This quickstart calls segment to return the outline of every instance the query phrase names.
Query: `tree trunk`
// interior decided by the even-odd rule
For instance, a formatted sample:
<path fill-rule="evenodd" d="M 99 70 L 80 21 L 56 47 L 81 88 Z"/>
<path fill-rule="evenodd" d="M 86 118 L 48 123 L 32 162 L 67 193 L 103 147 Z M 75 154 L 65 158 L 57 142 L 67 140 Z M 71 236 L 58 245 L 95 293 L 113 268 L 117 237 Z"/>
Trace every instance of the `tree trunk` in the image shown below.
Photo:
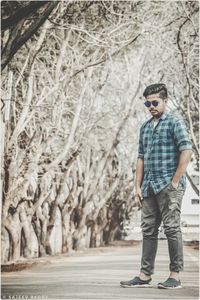
<path fill-rule="evenodd" d="M 81 227 L 79 227 L 75 234 L 73 238 L 73 249 L 76 250 L 82 250 L 86 248 L 86 241 L 87 231 L 87 227 L 84 223 Z"/>
<path fill-rule="evenodd" d="M 22 203 L 20 207 L 20 214 L 19 212 L 21 226 L 22 228 L 22 232 L 24 239 L 22 245 L 21 245 L 23 250 L 22 251 L 23 256 L 27 258 L 31 257 L 32 244 L 31 235 L 32 237 L 31 223 L 30 216 L 28 219 L 27 215 L 26 206 L 27 208 L 27 203 Z"/>
<path fill-rule="evenodd" d="M 72 251 L 73 247 L 73 240 L 72 236 L 73 230 L 70 225 L 72 225 L 70 221 L 70 214 L 68 213 L 64 213 L 64 215 L 62 210 L 62 253 L 66 253 Z"/>
<path fill-rule="evenodd" d="M 11 261 L 15 261 L 19 260 L 20 256 L 21 237 L 21 227 L 19 222 L 15 221 L 10 224 L 8 229 L 8 226 L 7 228 L 9 235 L 9 245 L 10 243 L 9 259 Z"/>
<path fill-rule="evenodd" d="M 2 226 L 1 237 L 1 262 L 2 264 L 6 263 L 9 259 L 9 251 L 10 247 L 9 238 L 9 234 L 7 230 L 4 226 Z"/>

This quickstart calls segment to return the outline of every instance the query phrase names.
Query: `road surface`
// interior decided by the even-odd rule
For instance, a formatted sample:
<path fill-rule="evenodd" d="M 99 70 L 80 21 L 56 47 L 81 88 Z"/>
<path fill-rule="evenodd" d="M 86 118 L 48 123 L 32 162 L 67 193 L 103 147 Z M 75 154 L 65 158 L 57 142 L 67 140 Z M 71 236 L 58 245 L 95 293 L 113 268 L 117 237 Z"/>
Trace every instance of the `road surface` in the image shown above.
<path fill-rule="evenodd" d="M 100 300 L 105 300 L 116 299 L 114 300 L 144 299 L 148 300 L 155 299 L 189 299 L 187 300 L 199 299 L 198 292 L 198 250 L 195 250 L 188 246 L 184 246 L 185 265 L 185 269 L 181 276 L 183 288 L 175 290 L 164 290 L 156 288 L 156 283 L 167 279 L 168 275 L 168 253 L 166 240 L 159 240 L 159 247 L 156 262 L 156 269 L 153 278 L 153 288 L 121 288 L 118 283 L 122 280 L 127 280 L 132 278 L 138 274 L 140 263 L 141 243 L 129 246 L 112 246 L 103 248 L 89 249 L 83 252 L 73 253 L 72 256 L 67 255 L 63 255 L 56 257 L 48 258 L 48 263 L 35 266 L 27 270 L 16 272 L 2 274 L 2 299 L 64 299 L 79 300 L 83 299 Z"/>

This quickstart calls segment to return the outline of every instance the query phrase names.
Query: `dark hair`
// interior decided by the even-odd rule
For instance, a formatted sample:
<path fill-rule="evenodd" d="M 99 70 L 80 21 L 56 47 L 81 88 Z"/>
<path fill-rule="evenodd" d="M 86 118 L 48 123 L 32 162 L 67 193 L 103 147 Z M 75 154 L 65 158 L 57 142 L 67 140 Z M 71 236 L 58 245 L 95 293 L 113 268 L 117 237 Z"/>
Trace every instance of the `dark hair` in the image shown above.
<path fill-rule="evenodd" d="M 163 99 L 167 98 L 168 95 L 166 85 L 162 83 L 158 83 L 154 84 L 147 86 L 145 90 L 144 91 L 143 95 L 145 98 L 150 95 L 157 93 L 159 93 L 159 97 Z"/>

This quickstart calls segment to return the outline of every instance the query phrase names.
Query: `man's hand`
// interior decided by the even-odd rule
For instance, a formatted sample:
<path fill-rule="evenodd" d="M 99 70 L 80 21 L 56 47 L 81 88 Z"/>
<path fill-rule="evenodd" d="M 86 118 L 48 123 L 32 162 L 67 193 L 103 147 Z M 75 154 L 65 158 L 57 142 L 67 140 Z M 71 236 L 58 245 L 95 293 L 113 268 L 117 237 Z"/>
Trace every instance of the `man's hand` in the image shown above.
<path fill-rule="evenodd" d="M 144 170 L 144 160 L 142 158 L 138 158 L 136 165 L 136 172 L 135 185 L 135 190 L 134 194 L 135 202 L 139 210 L 142 206 L 142 196 L 141 187 L 143 178 Z"/>
<path fill-rule="evenodd" d="M 137 206 L 139 210 L 140 209 L 142 208 L 142 201 L 143 197 L 142 196 L 141 189 L 140 188 L 136 188 L 135 194 L 134 198 Z"/>
<path fill-rule="evenodd" d="M 178 189 L 179 182 L 175 182 L 172 180 L 171 182 L 172 186 L 176 189 Z"/>

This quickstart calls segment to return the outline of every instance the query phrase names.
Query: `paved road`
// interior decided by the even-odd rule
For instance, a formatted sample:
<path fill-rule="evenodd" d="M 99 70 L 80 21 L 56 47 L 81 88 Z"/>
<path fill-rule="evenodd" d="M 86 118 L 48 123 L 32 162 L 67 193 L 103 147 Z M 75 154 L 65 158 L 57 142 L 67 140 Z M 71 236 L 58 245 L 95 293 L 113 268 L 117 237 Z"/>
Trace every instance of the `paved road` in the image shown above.
<path fill-rule="evenodd" d="M 81 253 L 75 253 L 71 256 L 64 255 L 52 258 L 50 262 L 23 271 L 10 273 L 3 273 L 2 278 L 2 299 L 74 299 L 108 300 L 112 299 L 119 300 L 147 299 L 145 300 L 158 299 L 189 299 L 199 299 L 198 294 L 198 251 L 188 246 L 184 246 L 185 260 L 185 270 L 182 274 L 182 280 L 183 288 L 176 290 L 162 290 L 156 288 L 156 283 L 166 279 L 168 274 L 168 261 L 167 242 L 163 240 L 159 242 L 156 266 L 156 272 L 153 278 L 154 288 L 139 288 L 135 289 L 123 288 L 119 287 L 119 281 L 129 279 L 136 275 L 140 265 L 140 261 L 141 243 L 131 246 L 119 246 L 94 249 L 90 249 Z"/>

